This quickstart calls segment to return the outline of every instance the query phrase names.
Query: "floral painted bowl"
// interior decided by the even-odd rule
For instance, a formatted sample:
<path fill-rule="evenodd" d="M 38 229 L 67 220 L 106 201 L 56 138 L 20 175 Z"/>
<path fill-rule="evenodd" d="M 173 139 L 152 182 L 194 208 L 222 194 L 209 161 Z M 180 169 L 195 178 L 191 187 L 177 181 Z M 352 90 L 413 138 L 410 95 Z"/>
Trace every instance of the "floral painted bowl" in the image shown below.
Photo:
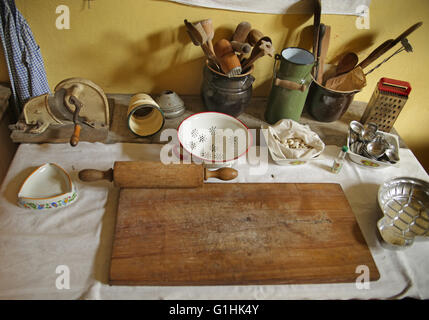
<path fill-rule="evenodd" d="M 229 166 L 236 160 L 246 154 L 253 142 L 253 138 L 248 128 L 240 121 L 234 117 L 223 113 L 215 112 L 200 112 L 192 115 L 182 121 L 178 128 L 178 139 L 183 148 L 194 157 L 203 162 L 209 166 Z"/>
<path fill-rule="evenodd" d="M 18 194 L 18 202 L 19 206 L 29 209 L 39 210 L 56 209 L 65 207 L 77 200 L 78 196 L 74 185 L 68 173 L 61 167 L 53 163 L 46 163 L 38 168 L 28 176 L 22 185 Z"/>

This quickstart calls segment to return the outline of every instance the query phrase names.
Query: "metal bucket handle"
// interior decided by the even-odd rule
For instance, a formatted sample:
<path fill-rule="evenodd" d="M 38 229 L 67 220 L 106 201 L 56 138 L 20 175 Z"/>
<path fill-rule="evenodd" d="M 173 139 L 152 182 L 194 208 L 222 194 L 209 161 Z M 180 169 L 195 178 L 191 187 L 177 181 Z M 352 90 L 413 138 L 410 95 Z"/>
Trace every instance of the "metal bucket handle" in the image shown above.
<path fill-rule="evenodd" d="M 281 55 L 279 54 L 275 54 L 274 58 L 273 75 L 273 85 L 286 89 L 293 90 L 298 90 L 302 92 L 304 92 L 307 88 L 307 87 L 304 83 L 300 83 L 288 80 L 281 79 L 277 77 L 277 71 L 276 73 L 277 67 L 277 62 L 281 60 Z"/>

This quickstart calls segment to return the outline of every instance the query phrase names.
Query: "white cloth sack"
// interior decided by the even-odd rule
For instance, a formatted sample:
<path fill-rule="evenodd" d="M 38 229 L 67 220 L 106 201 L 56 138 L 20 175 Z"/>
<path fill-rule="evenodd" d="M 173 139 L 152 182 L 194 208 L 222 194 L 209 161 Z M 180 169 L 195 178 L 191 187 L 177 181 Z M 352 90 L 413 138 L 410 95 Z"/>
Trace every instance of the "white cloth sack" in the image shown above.
<path fill-rule="evenodd" d="M 303 125 L 291 119 L 281 119 L 273 126 L 267 126 L 268 131 L 267 134 L 268 139 L 267 144 L 270 150 L 275 153 L 279 159 L 310 159 L 315 157 L 322 153 L 325 147 L 325 145 L 318 135 L 310 129 L 309 125 Z M 299 138 L 308 146 L 313 148 L 290 148 L 288 145 L 287 140 L 293 138 Z"/>

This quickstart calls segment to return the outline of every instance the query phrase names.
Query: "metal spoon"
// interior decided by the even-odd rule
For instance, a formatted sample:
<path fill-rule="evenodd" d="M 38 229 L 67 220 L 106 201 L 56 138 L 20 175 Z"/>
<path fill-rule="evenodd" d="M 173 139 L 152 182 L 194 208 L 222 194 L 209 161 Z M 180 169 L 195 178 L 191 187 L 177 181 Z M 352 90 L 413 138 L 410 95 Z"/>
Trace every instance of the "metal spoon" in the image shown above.
<path fill-rule="evenodd" d="M 394 164 L 400 160 L 395 148 L 392 146 L 385 150 L 385 154 L 389 161 Z"/>

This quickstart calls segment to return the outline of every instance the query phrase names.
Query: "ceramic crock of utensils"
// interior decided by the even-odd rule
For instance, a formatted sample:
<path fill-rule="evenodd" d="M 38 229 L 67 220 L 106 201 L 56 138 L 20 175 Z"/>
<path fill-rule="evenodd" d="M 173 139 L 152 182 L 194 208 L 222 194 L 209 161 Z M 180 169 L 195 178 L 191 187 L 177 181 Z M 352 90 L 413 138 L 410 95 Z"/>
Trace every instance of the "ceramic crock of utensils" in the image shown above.
<path fill-rule="evenodd" d="M 165 117 L 163 112 L 157 103 L 148 95 L 143 93 L 140 93 L 133 96 L 130 100 L 127 115 L 128 127 L 133 133 L 141 137 L 147 137 L 155 134 L 159 132 L 162 128 L 165 122 Z"/>
<path fill-rule="evenodd" d="M 238 57 L 235 53 L 233 47 L 229 41 L 225 39 L 221 39 L 215 43 L 214 47 L 214 51 L 219 62 L 222 70 L 228 78 L 234 76 L 241 74 L 242 68 Z"/>
<path fill-rule="evenodd" d="M 18 194 L 18 204 L 22 207 L 29 209 L 39 210 L 63 208 L 73 203 L 77 200 L 78 196 L 76 188 L 69 175 L 65 170 L 56 164 L 52 163 L 46 163 L 39 167 L 32 173 L 27 178 L 22 185 Z"/>
<path fill-rule="evenodd" d="M 414 243 L 415 237 L 425 237 L 429 236 L 429 182 L 410 177 L 398 177 L 389 180 L 380 185 L 378 192 L 378 203 L 384 215 L 377 223 L 377 227 L 383 240 L 393 246 L 390 248 L 395 249 L 409 247 Z"/>
<path fill-rule="evenodd" d="M 170 90 L 164 90 L 155 100 L 163 112 L 165 116 L 165 118 L 169 119 L 178 117 L 184 114 L 186 110 L 184 104 L 183 100 L 180 98 L 178 94 Z"/>
<path fill-rule="evenodd" d="M 247 72 L 231 77 L 227 77 L 226 75 L 215 70 L 210 63 L 207 62 L 203 70 L 203 79 L 201 89 L 201 95 L 206 110 L 219 112 L 238 117 L 246 108 L 249 105 L 253 89 L 252 85 L 255 79 L 251 74 L 253 71 L 253 66 Z"/>
<path fill-rule="evenodd" d="M 112 169 L 106 171 L 102 171 L 93 169 L 84 169 L 79 172 L 79 179 L 86 182 L 90 182 L 104 180 L 113 181 L 116 187 L 125 188 L 194 188 L 202 186 L 203 182 L 209 178 L 215 178 L 226 181 L 235 179 L 238 174 L 237 170 L 230 168 L 223 168 L 213 171 L 211 171 L 199 164 L 164 164 L 160 162 L 142 161 L 116 161 Z"/>
<path fill-rule="evenodd" d="M 181 122 L 178 128 L 178 140 L 183 148 L 194 157 L 202 160 L 205 165 L 214 167 L 221 166 L 230 166 L 233 162 L 247 153 L 253 142 L 252 135 L 246 126 L 236 118 L 229 115 L 217 112 L 202 112 L 190 116 Z"/>
<path fill-rule="evenodd" d="M 273 79 L 272 88 L 268 100 L 267 108 L 265 114 L 265 118 L 269 124 L 273 124 L 282 119 L 291 119 L 299 122 L 300 117 L 305 103 L 311 81 L 311 72 L 314 62 L 314 56 L 308 51 L 301 48 L 290 47 L 282 50 L 281 54 L 275 56 L 273 72 Z M 280 61 L 278 69 L 277 62 Z M 280 79 L 281 81 L 275 80 Z"/>

